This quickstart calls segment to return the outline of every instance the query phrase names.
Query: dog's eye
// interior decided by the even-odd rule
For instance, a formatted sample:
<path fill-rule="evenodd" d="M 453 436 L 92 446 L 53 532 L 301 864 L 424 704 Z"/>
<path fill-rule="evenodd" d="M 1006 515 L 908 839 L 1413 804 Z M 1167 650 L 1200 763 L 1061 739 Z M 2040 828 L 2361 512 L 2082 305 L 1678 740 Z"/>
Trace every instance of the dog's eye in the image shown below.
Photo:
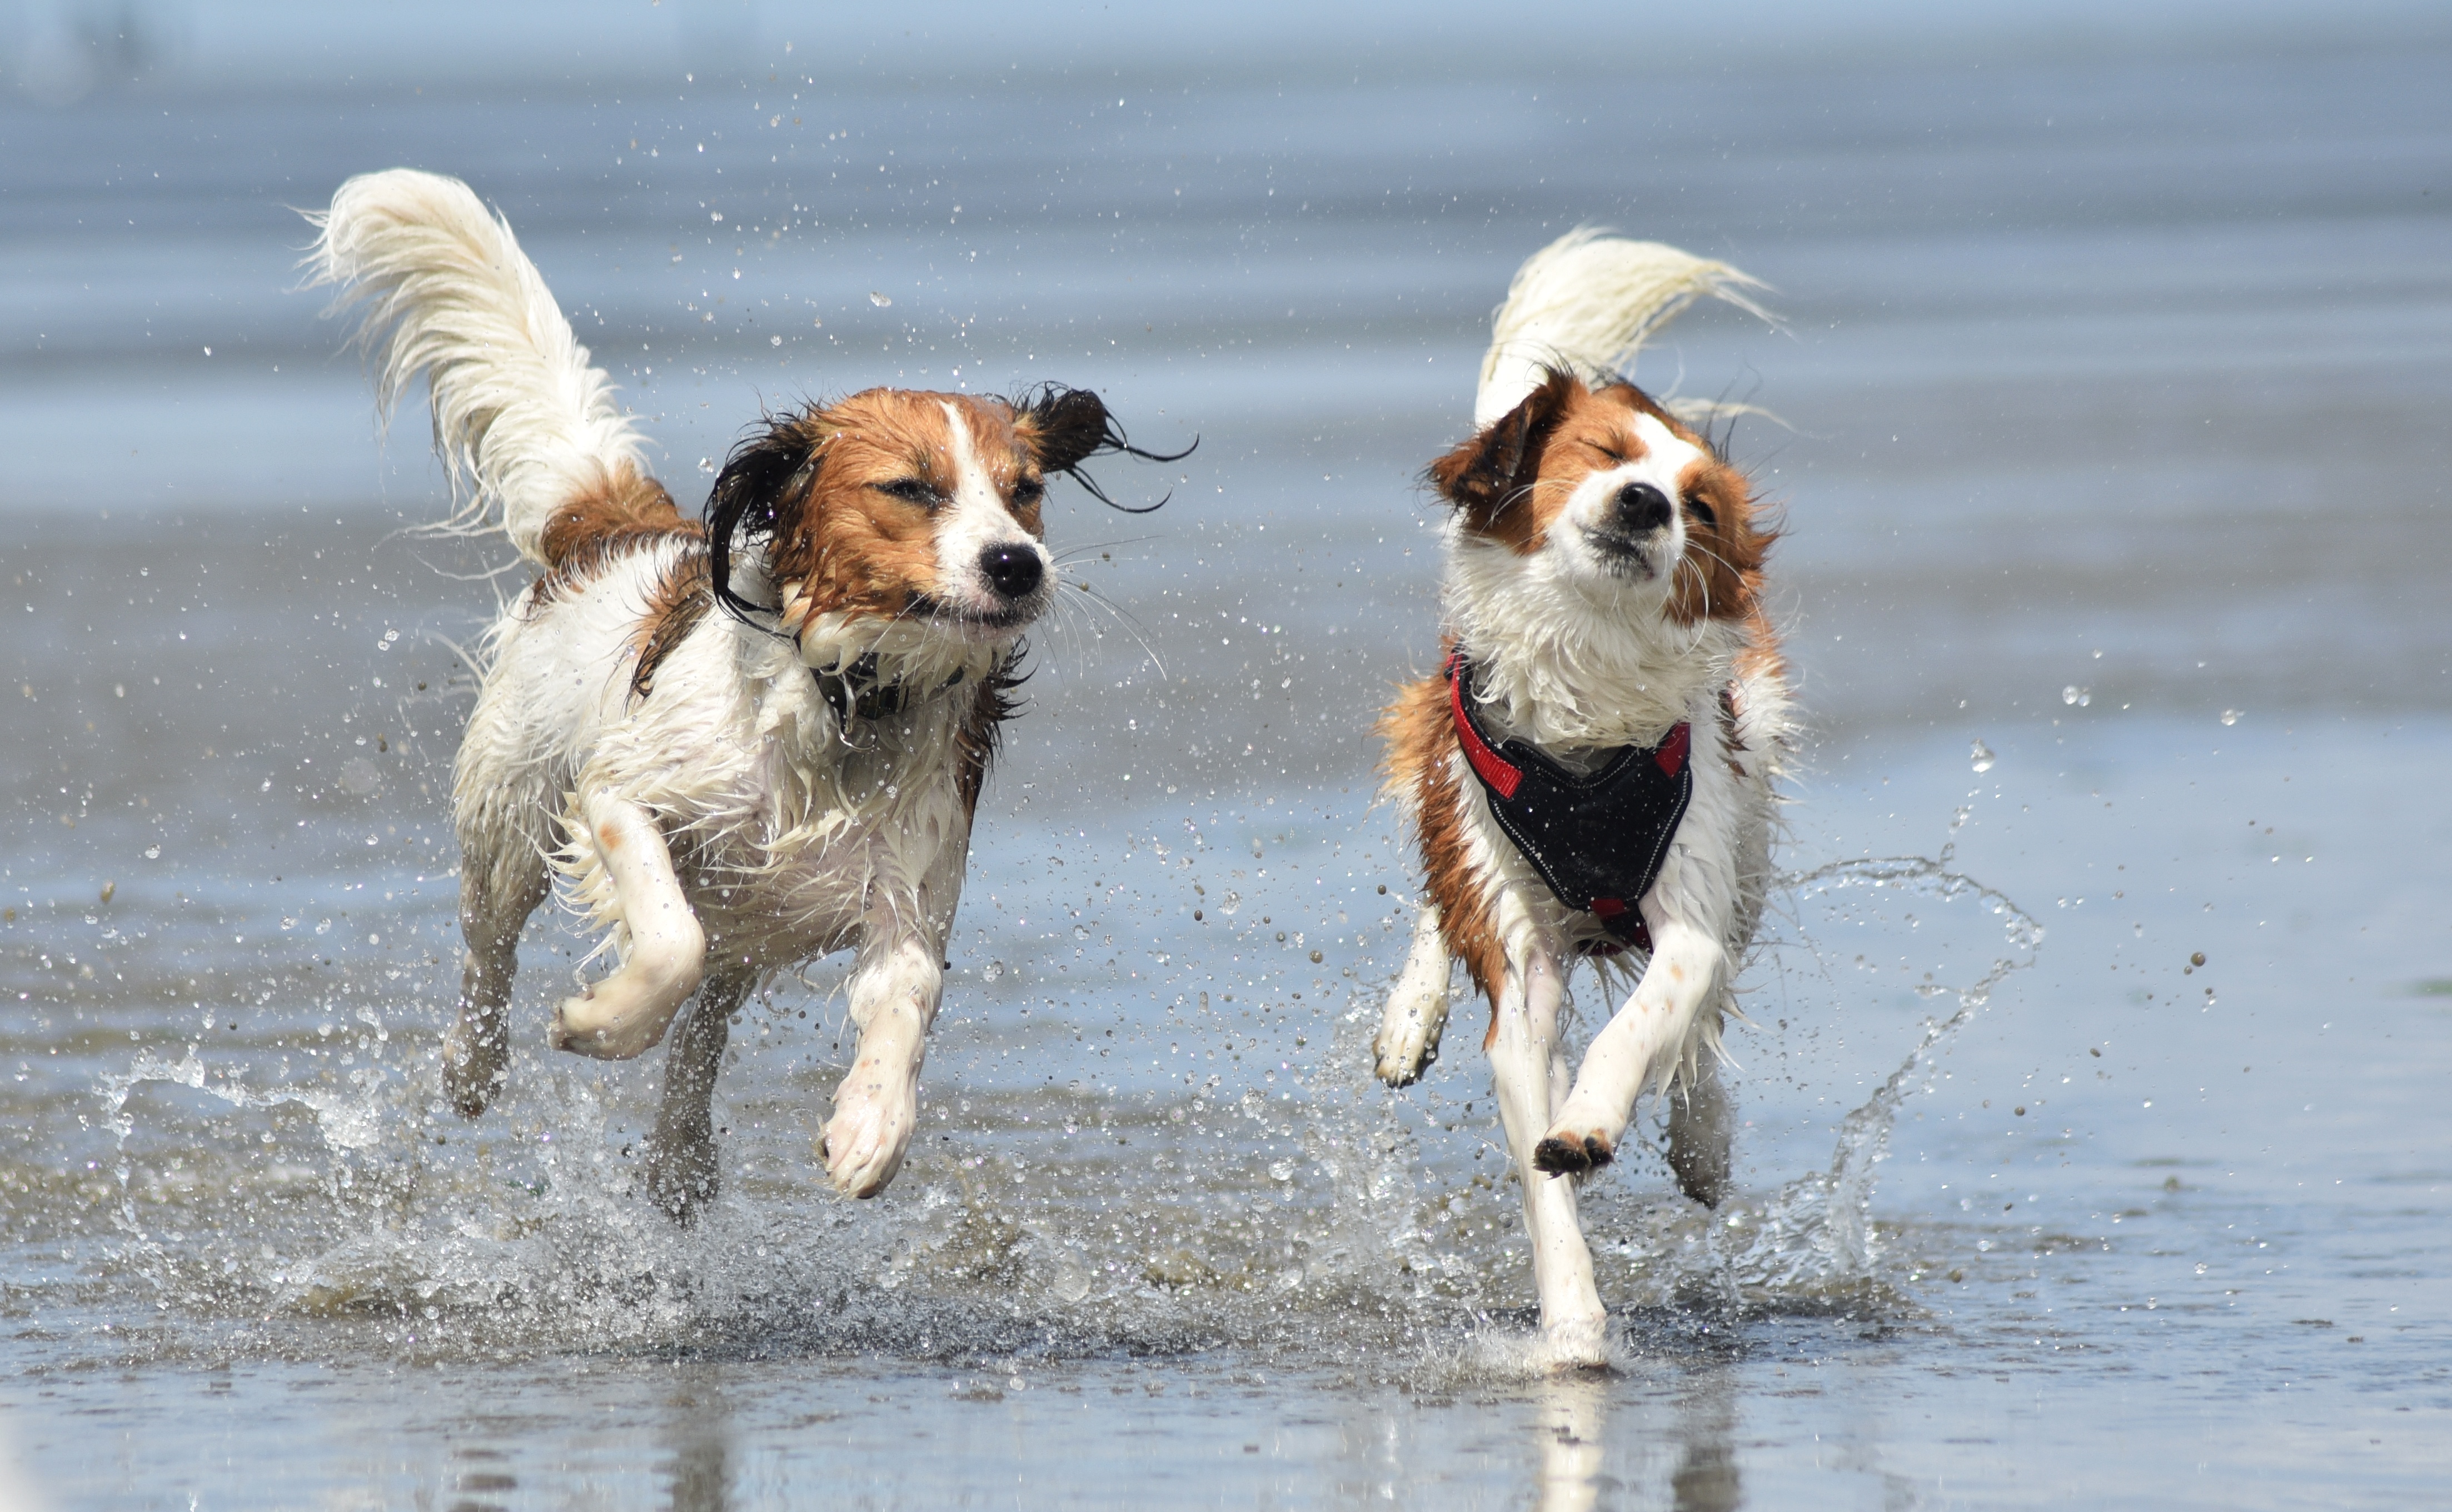
<path fill-rule="evenodd" d="M 1587 442 L 1594 451 L 1612 466 L 1623 465 L 1629 461 L 1625 454 L 1613 447 L 1600 442 Z"/>
<path fill-rule="evenodd" d="M 1714 527 L 1716 523 L 1716 513 L 1709 503 L 1698 498 L 1690 498 L 1685 501 L 1688 509 L 1700 523 L 1707 527 Z"/>
<path fill-rule="evenodd" d="M 924 507 L 934 507 L 942 501 L 940 492 L 923 479 L 906 478 L 872 485 L 879 491 L 900 500 Z"/>
<path fill-rule="evenodd" d="M 1035 478 L 1024 478 L 1018 481 L 1013 490 L 1013 500 L 1018 505 L 1028 505 L 1036 503 L 1042 499 L 1046 490 L 1042 480 Z"/>

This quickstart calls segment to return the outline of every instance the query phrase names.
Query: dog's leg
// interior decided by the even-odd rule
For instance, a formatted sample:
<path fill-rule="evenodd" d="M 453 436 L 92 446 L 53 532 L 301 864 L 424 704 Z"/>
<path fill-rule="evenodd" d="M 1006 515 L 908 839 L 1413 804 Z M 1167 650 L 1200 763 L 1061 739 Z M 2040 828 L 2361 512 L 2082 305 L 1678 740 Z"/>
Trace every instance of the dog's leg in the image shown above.
<path fill-rule="evenodd" d="M 1640 1092 L 1686 1046 L 1702 1004 L 1717 990 L 1724 953 L 1718 935 L 1669 915 L 1648 897 L 1644 905 L 1655 950 L 1639 983 L 1624 1006 L 1592 1041 L 1572 1089 L 1534 1155 L 1541 1169 L 1576 1174 L 1612 1162 Z"/>
<path fill-rule="evenodd" d="M 1565 1069 L 1557 1024 L 1564 986 L 1560 955 L 1537 944 L 1520 955 L 1512 954 L 1499 999 L 1490 1050 L 1496 1095 L 1522 1192 L 1545 1341 L 1557 1364 L 1606 1365 L 1606 1314 L 1597 1294 L 1589 1250 L 1581 1234 L 1572 1181 L 1539 1168 L 1533 1156 Z"/>
<path fill-rule="evenodd" d="M 1684 1194 L 1709 1208 L 1716 1208 L 1727 1196 L 1730 1185 L 1732 1104 L 1722 1080 L 1715 1057 L 1707 1051 L 1697 1055 L 1693 1070 L 1682 1088 L 1671 1096 L 1668 1160 Z"/>
<path fill-rule="evenodd" d="M 553 1047 L 602 1059 L 631 1059 L 660 1042 L 672 1018 L 700 984 L 704 967 L 704 935 L 678 881 L 664 839 L 648 812 L 603 791 L 583 799 L 581 812 L 614 890 L 630 942 L 622 968 L 559 1005 L 549 1037 Z"/>
<path fill-rule="evenodd" d="M 1408 960 L 1383 1011 L 1382 1022 L 1374 1045 L 1375 1074 L 1392 1088 L 1411 1085 L 1434 1060 L 1450 1010 L 1451 961 L 1440 929 L 1437 905 L 1427 900 L 1420 905 Z"/>
<path fill-rule="evenodd" d="M 667 1052 L 663 1088 L 655 1129 L 649 1138 L 643 1182 L 650 1200 L 683 1225 L 692 1221 L 700 1206 L 714 1199 L 721 1186 L 710 1103 L 727 1042 L 730 1017 L 745 1000 L 755 978 L 742 974 L 712 976 L 705 981 L 673 1035 Z"/>
<path fill-rule="evenodd" d="M 941 958 L 936 942 L 925 937 L 925 909 L 905 898 L 900 908 L 888 902 L 871 907 L 849 988 L 849 1015 L 860 1030 L 855 1059 L 836 1091 L 834 1114 L 825 1129 L 821 1149 L 831 1182 L 847 1195 L 864 1198 L 879 1194 L 897 1173 L 916 1124 L 917 1087 L 928 1031 L 942 998 Z"/>
<path fill-rule="evenodd" d="M 466 953 L 456 1021 L 445 1036 L 442 1065 L 445 1091 L 456 1110 L 468 1119 L 480 1116 L 504 1084 L 509 1051 L 507 1007 L 517 965 L 516 947 L 525 921 L 548 893 L 548 870 L 542 854 L 524 834 L 477 834 L 462 833 L 461 922 Z"/>

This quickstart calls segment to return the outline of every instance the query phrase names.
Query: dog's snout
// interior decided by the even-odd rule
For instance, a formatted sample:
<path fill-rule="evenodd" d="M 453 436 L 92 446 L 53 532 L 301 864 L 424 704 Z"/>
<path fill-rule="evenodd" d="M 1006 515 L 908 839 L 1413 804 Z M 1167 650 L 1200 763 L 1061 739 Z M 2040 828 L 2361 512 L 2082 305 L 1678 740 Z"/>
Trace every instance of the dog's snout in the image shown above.
<path fill-rule="evenodd" d="M 1628 535 L 1640 535 L 1668 526 L 1672 519 L 1671 504 L 1662 490 L 1650 482 L 1629 482 L 1617 492 L 1613 501 L 1614 526 Z"/>
<path fill-rule="evenodd" d="M 980 557 L 980 570 L 994 590 L 1006 600 L 1019 600 L 1039 588 L 1044 573 L 1042 561 L 1038 551 L 1026 544 L 1003 544 L 987 547 Z"/>

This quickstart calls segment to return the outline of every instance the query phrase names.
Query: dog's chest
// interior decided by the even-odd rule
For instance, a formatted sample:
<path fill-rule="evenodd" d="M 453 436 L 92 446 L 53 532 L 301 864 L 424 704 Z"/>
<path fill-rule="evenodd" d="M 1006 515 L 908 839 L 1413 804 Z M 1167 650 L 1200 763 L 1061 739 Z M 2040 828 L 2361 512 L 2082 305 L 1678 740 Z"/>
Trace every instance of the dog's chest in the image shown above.
<path fill-rule="evenodd" d="M 802 957 L 840 948 L 877 906 L 949 913 L 967 846 L 970 817 L 960 791 L 960 757 L 956 731 L 922 717 L 891 721 L 849 747 L 828 732 L 825 741 L 801 750 L 780 741 L 761 765 L 752 800 L 702 833 L 706 840 L 694 902 L 711 932 L 773 959 Z"/>

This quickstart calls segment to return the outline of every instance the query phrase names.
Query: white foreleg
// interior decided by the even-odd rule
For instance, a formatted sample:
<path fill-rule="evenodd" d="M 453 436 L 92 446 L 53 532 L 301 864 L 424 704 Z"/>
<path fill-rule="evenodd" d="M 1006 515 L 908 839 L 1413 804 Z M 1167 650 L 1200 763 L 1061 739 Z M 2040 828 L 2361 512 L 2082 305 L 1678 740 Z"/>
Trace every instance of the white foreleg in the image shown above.
<path fill-rule="evenodd" d="M 1606 1313 L 1599 1299 L 1588 1247 L 1581 1233 L 1572 1181 L 1545 1172 L 1535 1165 L 1535 1149 L 1566 1077 L 1557 1022 L 1565 992 L 1561 955 L 1544 944 L 1510 956 L 1490 1050 L 1495 1092 L 1519 1182 L 1540 1306 L 1545 1344 L 1559 1365 L 1606 1364 Z"/>
<path fill-rule="evenodd" d="M 1534 1159 L 1544 1170 L 1573 1174 L 1611 1163 L 1641 1092 L 1648 1080 L 1664 1080 L 1685 1049 L 1699 1010 L 1718 988 L 1725 952 L 1719 929 L 1701 927 L 1671 916 L 1657 905 L 1656 893 L 1642 904 L 1655 950 L 1633 993 L 1590 1046 L 1572 1090 L 1538 1147 Z"/>
<path fill-rule="evenodd" d="M 1408 960 L 1387 1003 L 1374 1047 L 1375 1074 L 1392 1088 L 1411 1085 L 1434 1059 L 1450 1011 L 1451 960 L 1440 929 L 1440 913 L 1435 904 L 1426 900 L 1420 905 Z"/>
<path fill-rule="evenodd" d="M 600 1059 L 632 1059 L 660 1042 L 675 1014 L 697 989 L 703 975 L 704 934 L 678 880 L 662 835 L 648 812 L 606 791 L 584 797 L 581 811 L 614 893 L 630 941 L 621 969 L 559 1005 L 549 1037 L 553 1047 Z"/>
<path fill-rule="evenodd" d="M 941 1002 L 942 973 L 938 943 L 930 938 L 924 909 L 909 897 L 871 907 L 849 988 L 849 1014 L 860 1031 L 854 1063 L 836 1090 L 834 1114 L 825 1129 L 821 1150 L 832 1185 L 848 1195 L 864 1198 L 879 1194 L 898 1171 L 916 1125 L 917 1085 L 924 1054 L 925 1037 Z"/>

